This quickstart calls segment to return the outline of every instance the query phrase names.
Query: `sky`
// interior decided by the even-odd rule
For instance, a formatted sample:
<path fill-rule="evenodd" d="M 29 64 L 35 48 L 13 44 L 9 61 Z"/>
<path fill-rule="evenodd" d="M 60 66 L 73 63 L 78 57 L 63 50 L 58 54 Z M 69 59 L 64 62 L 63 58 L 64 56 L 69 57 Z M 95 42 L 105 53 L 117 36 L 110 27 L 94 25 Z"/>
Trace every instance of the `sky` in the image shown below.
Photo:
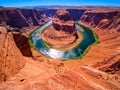
<path fill-rule="evenodd" d="M 14 7 L 29 6 L 35 6 L 50 5 L 61 5 L 65 6 L 63 5 L 70 6 L 120 6 L 120 0 L 0 0 L 0 6 L 9 7 Z"/>

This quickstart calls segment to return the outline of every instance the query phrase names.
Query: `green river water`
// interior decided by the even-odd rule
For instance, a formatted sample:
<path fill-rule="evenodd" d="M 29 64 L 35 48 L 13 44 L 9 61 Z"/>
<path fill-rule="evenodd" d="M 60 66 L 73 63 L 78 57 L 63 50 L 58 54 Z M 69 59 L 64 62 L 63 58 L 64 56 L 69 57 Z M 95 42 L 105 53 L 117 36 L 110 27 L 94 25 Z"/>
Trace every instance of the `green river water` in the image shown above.
<path fill-rule="evenodd" d="M 30 36 L 30 40 L 32 44 L 33 44 L 35 49 L 44 55 L 52 58 L 60 58 L 64 60 L 73 59 L 79 59 L 85 55 L 90 49 L 90 47 L 99 42 L 98 39 L 98 37 L 95 32 L 94 32 L 89 28 L 83 25 L 78 23 L 78 22 L 75 23 L 77 32 L 82 34 L 83 38 L 82 40 L 77 47 L 73 48 L 70 50 L 65 51 L 53 49 L 54 48 L 49 48 L 41 38 L 40 33 L 41 32 L 51 25 L 52 23 L 52 21 L 49 21 L 49 22 L 35 30 Z"/>

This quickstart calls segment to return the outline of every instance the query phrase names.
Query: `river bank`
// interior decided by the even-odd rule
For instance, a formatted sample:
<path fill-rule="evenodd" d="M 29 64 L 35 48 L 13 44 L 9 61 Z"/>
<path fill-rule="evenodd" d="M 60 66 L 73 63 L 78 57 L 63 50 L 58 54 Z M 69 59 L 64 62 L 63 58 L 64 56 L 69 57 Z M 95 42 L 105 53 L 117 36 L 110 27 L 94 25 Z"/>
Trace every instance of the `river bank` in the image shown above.
<path fill-rule="evenodd" d="M 40 32 L 42 32 L 42 30 L 44 30 L 52 24 L 52 21 L 50 24 L 48 21 L 48 23 L 44 25 L 35 31 L 30 35 L 30 39 L 31 43 L 34 43 L 31 45 L 34 45 L 34 48 L 44 55 L 52 58 L 60 58 L 64 60 L 75 59 L 73 58 L 79 59 L 81 58 L 89 51 L 90 47 L 98 43 L 99 42 L 98 40 L 98 36 L 89 28 L 81 24 L 80 25 L 77 21 L 76 26 L 78 27 L 77 29 L 78 33 L 81 33 L 83 37 L 82 41 L 78 44 L 80 45 L 76 45 L 78 46 L 66 51 L 53 49 L 53 48 L 48 47 L 45 42 L 41 39 Z M 81 28 L 83 29 L 80 29 Z"/>

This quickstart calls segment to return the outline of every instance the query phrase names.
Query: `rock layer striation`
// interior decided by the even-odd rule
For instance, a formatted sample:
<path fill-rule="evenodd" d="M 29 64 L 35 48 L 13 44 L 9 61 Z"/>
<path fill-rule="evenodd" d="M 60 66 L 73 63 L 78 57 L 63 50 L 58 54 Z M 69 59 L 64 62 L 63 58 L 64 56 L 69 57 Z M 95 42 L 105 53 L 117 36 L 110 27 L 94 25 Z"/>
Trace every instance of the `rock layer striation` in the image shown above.
<path fill-rule="evenodd" d="M 53 16 L 52 20 L 53 22 L 51 26 L 49 27 L 51 28 L 46 29 L 42 34 L 42 39 L 47 43 L 54 47 L 60 47 L 70 44 L 74 43 L 74 42 L 77 38 L 77 30 L 76 30 L 74 21 L 68 11 L 67 11 L 63 9 L 61 10 L 62 9 L 58 10 L 54 16 Z"/>
<path fill-rule="evenodd" d="M 42 11 L 37 9 L 20 9 L 14 8 L 8 9 L 10 8 L 6 9 L 2 8 L 4 9 L 0 9 L 0 24 L 5 25 L 3 26 L 8 25 L 15 28 L 16 26 L 17 28 L 28 27 L 37 25 L 41 25 L 45 22 L 46 18 Z"/>
<path fill-rule="evenodd" d="M 0 90 L 17 90 L 15 89 L 24 90 L 34 90 L 32 89 L 39 90 L 120 90 L 120 37 L 119 26 L 120 28 L 119 17 L 119 10 L 115 10 L 108 8 L 101 8 L 93 7 L 91 8 L 84 8 L 84 13 L 79 7 L 78 10 L 74 11 L 76 9 L 71 9 L 69 10 L 72 15 L 75 19 L 77 18 L 83 23 L 88 26 L 89 25 L 96 32 L 99 37 L 100 43 L 91 48 L 87 54 L 86 53 L 85 57 L 78 61 L 73 59 L 68 61 L 63 62 L 59 59 L 51 59 L 44 56 L 39 53 L 33 49 L 29 48 L 27 40 L 28 35 L 27 37 L 26 31 L 30 33 L 34 29 L 30 30 L 29 28 L 22 30 L 24 29 L 17 29 L 15 28 L 11 29 L 6 25 L 3 24 L 7 22 L 6 18 L 9 20 L 11 17 L 7 17 L 5 13 L 4 13 L 4 17 L 0 19 L 0 20 L 4 21 L 0 27 L 0 83 Z M 56 34 L 51 32 L 59 32 L 57 33 L 61 35 L 61 31 L 63 36 L 64 35 L 63 31 L 55 30 L 53 26 L 51 27 L 53 31 L 49 32 L 43 31 L 45 32 L 47 36 Z M 72 12 L 77 12 L 80 16 L 75 17 Z M 15 14 L 12 17 L 19 17 L 19 14 Z M 14 18 L 9 21 L 15 21 L 18 20 Z M 32 12 L 31 11 L 32 15 L 31 18 L 35 18 Z M 30 14 L 26 12 L 25 8 L 26 16 Z M 65 35 L 70 35 L 67 31 Z M 56 39 L 60 40 L 62 38 L 60 37 Z M 14 12 L 13 8 L 10 12 Z M 23 25 L 20 27 L 25 28 L 22 26 L 26 26 L 27 25 Z M 10 24 L 8 24 L 12 27 L 15 27 Z M 5 12 L 4 8 L 2 12 Z M 38 14 L 39 17 L 42 14 Z M 52 35 L 50 38 L 50 41 L 52 37 L 53 39 Z M 18 25 L 19 27 L 19 23 L 16 22 Z M 98 11 L 94 10 L 99 10 L 99 13 Z M 104 28 L 101 26 L 105 26 Z M 34 23 L 33 21 L 30 22 Z M 74 35 L 71 36 L 75 37 Z M 65 42 L 64 38 L 63 41 Z M 49 30 L 51 30 L 50 27 Z"/>

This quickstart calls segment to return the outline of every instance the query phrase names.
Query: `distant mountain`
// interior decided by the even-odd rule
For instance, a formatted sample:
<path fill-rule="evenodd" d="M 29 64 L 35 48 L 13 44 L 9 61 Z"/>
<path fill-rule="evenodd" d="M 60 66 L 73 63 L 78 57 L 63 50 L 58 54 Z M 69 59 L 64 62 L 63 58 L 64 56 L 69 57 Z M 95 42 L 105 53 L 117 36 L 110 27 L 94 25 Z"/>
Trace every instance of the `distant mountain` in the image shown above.
<path fill-rule="evenodd" d="M 50 5 L 48 6 L 36 6 L 33 8 L 69 8 L 72 7 L 70 8 L 78 7 L 80 6 L 66 6 L 54 5 Z"/>
<path fill-rule="evenodd" d="M 73 8 L 71 9 L 76 8 L 97 8 L 95 7 L 100 8 L 120 8 L 120 7 L 116 7 L 106 6 L 68 6 L 54 5 L 44 5 L 40 6 L 28 6 L 18 7 L 20 8 L 24 8 L 31 9 L 35 8 L 36 9 L 41 9 L 52 8 L 50 9 L 59 8 Z"/>
<path fill-rule="evenodd" d="M 66 6 L 54 5 L 47 5 L 43 6 L 25 6 L 22 8 L 30 8 L 28 9 L 35 8 L 41 8 L 39 9 L 44 8 L 71 8 L 80 7 L 78 6 Z"/>
<path fill-rule="evenodd" d="M 5 8 L 2 6 L 0 6 L 0 8 Z"/>

